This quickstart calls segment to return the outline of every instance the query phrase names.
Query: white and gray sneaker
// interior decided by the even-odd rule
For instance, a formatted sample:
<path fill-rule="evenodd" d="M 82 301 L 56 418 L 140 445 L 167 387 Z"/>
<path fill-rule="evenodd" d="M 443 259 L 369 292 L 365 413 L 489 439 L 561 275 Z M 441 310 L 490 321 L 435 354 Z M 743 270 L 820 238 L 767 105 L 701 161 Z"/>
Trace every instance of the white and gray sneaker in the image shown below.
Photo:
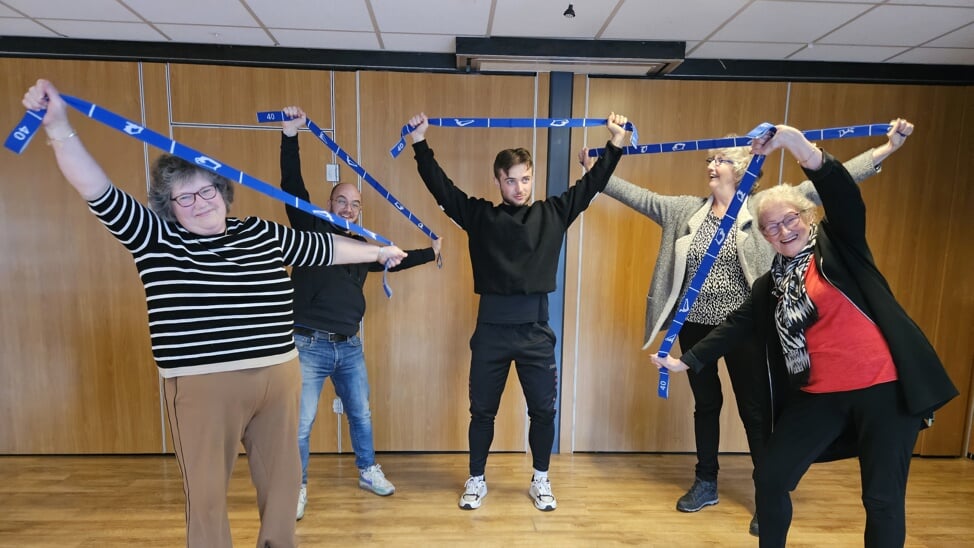
<path fill-rule="evenodd" d="M 364 469 L 360 469 L 359 484 L 360 488 L 370 491 L 378 495 L 383 496 L 392 495 L 395 491 L 394 485 L 385 477 L 380 465 L 374 464 Z"/>
<path fill-rule="evenodd" d="M 541 478 L 536 478 L 532 477 L 531 485 L 529 490 L 529 494 L 533 501 L 536 508 L 542 511 L 551 511 L 556 509 L 557 505 L 556 500 L 552 493 L 550 482 L 547 477 Z"/>
<path fill-rule="evenodd" d="M 296 520 L 301 520 L 304 515 L 307 502 L 307 484 L 302 484 L 299 491 L 299 495 L 297 505 L 296 516 Z"/>
<path fill-rule="evenodd" d="M 471 476 L 466 482 L 464 492 L 461 496 L 459 502 L 459 508 L 467 510 L 472 510 L 480 507 L 484 498 L 487 494 L 487 488 L 485 480 L 481 477 L 475 477 Z"/>

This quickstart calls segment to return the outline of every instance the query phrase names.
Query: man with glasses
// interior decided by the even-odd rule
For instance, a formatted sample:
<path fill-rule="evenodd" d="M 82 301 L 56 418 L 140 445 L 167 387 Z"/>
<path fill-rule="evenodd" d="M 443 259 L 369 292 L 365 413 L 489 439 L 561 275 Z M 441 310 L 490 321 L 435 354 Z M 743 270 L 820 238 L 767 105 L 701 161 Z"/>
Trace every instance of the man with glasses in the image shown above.
<path fill-rule="evenodd" d="M 361 488 L 382 496 L 392 495 L 395 489 L 375 460 L 369 397 L 370 391 L 361 340 L 357 335 L 366 307 L 363 287 L 368 271 L 382 271 L 381 264 L 363 264 L 293 268 L 292 275 L 295 292 L 294 315 L 295 319 L 294 336 L 299 355 L 303 379 L 298 430 L 298 437 L 302 468 L 302 479 L 295 518 L 302 519 L 307 501 L 307 479 L 310 433 L 317 414 L 319 400 L 325 379 L 330 378 L 346 415 Z M 283 111 L 293 119 L 283 122 L 280 159 L 283 191 L 309 201 L 309 193 L 302 179 L 297 132 L 307 121 L 305 113 L 298 107 L 287 107 Z M 333 187 L 327 209 L 333 214 L 354 223 L 358 222 L 362 209 L 361 194 L 354 184 L 342 183 Z M 288 205 L 285 210 L 292 225 L 295 229 L 336 233 L 360 239 L 319 218 Z M 407 257 L 391 271 L 398 271 L 438 259 L 442 239 L 434 240 L 430 248 L 410 250 Z"/>

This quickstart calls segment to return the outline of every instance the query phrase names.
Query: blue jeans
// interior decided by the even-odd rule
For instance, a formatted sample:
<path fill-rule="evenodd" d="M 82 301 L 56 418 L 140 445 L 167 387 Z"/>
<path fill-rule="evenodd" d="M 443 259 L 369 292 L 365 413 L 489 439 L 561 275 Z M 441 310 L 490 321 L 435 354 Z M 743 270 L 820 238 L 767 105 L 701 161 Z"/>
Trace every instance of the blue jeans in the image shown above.
<path fill-rule="evenodd" d="M 309 438 L 316 417 L 321 392 L 326 378 L 331 377 L 336 393 L 341 400 L 348 423 L 352 446 L 356 456 L 356 467 L 363 469 L 375 464 L 375 456 L 369 399 L 370 391 L 361 340 L 356 335 L 343 342 L 329 342 L 327 338 L 311 337 L 295 334 L 294 339 L 298 350 L 302 376 L 302 385 L 298 431 L 298 442 L 302 468 L 302 483 L 307 483 L 307 476 L 309 457 Z"/>

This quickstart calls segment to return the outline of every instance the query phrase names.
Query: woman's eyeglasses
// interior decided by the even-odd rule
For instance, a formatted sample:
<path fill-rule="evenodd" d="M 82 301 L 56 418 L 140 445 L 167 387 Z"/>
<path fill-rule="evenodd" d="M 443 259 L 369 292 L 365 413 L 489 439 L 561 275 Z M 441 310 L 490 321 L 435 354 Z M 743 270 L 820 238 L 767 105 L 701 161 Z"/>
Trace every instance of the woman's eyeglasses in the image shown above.
<path fill-rule="evenodd" d="M 208 185 L 195 192 L 182 194 L 170 199 L 183 207 L 188 207 L 194 204 L 197 196 L 205 200 L 209 200 L 215 197 L 218 191 L 214 185 Z"/>
<path fill-rule="evenodd" d="M 782 226 L 790 231 L 794 231 L 799 225 L 801 214 L 800 212 L 792 212 L 787 214 L 779 221 L 770 223 L 760 228 L 761 232 L 765 235 L 770 237 L 774 237 L 780 234 Z"/>
<path fill-rule="evenodd" d="M 724 165 L 728 165 L 732 166 L 737 163 L 731 160 L 719 157 L 709 157 L 705 159 L 708 166 L 712 163 L 716 163 L 717 166 Z"/>

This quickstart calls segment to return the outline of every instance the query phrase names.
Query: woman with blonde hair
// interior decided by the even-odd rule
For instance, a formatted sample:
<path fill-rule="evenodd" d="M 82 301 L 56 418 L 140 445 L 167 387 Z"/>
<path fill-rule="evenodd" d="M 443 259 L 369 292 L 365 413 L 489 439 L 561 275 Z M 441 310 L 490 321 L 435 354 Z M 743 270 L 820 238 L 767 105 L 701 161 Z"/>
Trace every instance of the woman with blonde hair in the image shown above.
<path fill-rule="evenodd" d="M 603 192 L 643 214 L 662 227 L 663 234 L 647 297 L 644 348 L 648 348 L 659 333 L 673 317 L 677 304 L 693 278 L 746 171 L 752 154 L 747 146 L 709 150 L 706 162 L 709 196 L 665 196 L 613 176 Z M 754 281 L 769 269 L 774 251 L 761 236 L 754 218 L 753 200 L 747 199 L 724 243 L 679 333 L 680 348 L 689 348 L 708 334 L 730 313 L 743 303 Z M 694 430 L 697 460 L 693 485 L 678 501 L 676 507 L 680 512 L 695 512 L 719 502 L 717 486 L 719 433 L 719 418 L 723 400 L 716 358 L 712 366 L 688 375 L 694 399 Z M 724 355 L 754 467 L 760 467 L 764 444 L 770 434 L 770 425 L 762 420 L 763 410 L 771 405 L 767 378 L 762 372 L 753 348 L 743 344 Z M 860 182 L 880 171 L 882 161 L 902 145 L 914 126 L 902 118 L 891 121 L 887 144 L 861 153 L 846 164 L 856 181 Z M 798 188 L 813 201 L 819 200 L 811 182 L 805 181 Z M 753 516 L 748 529 L 752 535 L 758 535 L 758 521 Z M 584 149 L 578 156 L 584 167 L 591 162 Z"/>

